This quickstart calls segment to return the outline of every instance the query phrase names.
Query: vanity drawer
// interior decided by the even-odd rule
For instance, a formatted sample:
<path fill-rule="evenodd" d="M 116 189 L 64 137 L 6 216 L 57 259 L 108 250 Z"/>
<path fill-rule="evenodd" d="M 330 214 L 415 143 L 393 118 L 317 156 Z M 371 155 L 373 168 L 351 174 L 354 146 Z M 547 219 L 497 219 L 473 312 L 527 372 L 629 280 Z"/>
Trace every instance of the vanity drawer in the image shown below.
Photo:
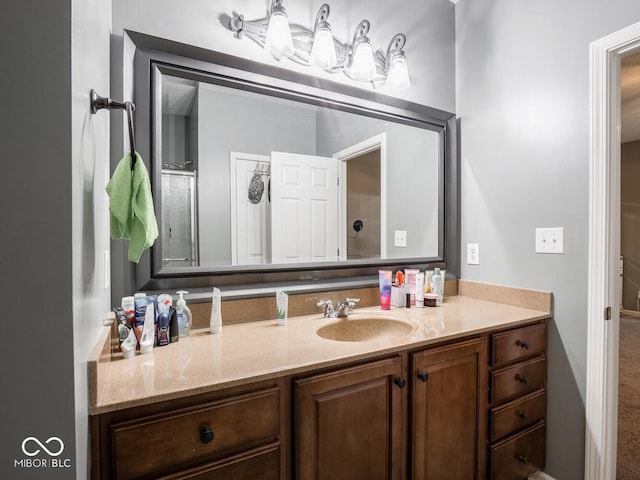
<path fill-rule="evenodd" d="M 204 480 L 220 479 L 229 480 L 281 480 L 280 449 L 278 443 L 246 452 L 240 455 L 229 457 L 204 465 L 167 476 L 158 477 L 158 480 Z"/>
<path fill-rule="evenodd" d="M 491 365 L 494 366 L 545 352 L 546 348 L 547 335 L 546 324 L 540 324 L 491 335 Z"/>
<path fill-rule="evenodd" d="M 545 463 L 545 422 L 540 423 L 502 442 L 490 447 L 490 479 L 495 480 L 507 480 L 526 479 L 534 472 L 544 467 Z"/>
<path fill-rule="evenodd" d="M 204 459 L 212 459 L 226 452 L 232 453 L 237 450 L 275 441 L 280 432 L 279 408 L 280 404 L 280 388 L 275 387 L 230 397 L 157 415 L 153 415 L 111 425 L 111 435 L 113 447 L 113 471 L 117 479 L 132 478 Z"/>
<path fill-rule="evenodd" d="M 545 386 L 546 370 L 546 357 L 539 357 L 491 372 L 490 377 L 490 403 L 499 402 L 506 399 L 534 391 Z"/>
<path fill-rule="evenodd" d="M 545 418 L 546 408 L 546 395 L 544 390 L 542 390 L 516 400 L 502 406 L 490 409 L 489 417 L 490 431 L 490 441 L 497 440 L 528 426 L 538 422 Z"/>

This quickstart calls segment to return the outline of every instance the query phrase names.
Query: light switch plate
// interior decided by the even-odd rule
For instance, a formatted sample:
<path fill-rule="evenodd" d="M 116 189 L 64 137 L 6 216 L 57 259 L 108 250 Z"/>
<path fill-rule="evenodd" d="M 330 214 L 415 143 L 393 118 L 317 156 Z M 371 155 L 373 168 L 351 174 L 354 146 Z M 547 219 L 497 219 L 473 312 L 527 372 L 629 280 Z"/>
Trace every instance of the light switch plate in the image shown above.
<path fill-rule="evenodd" d="M 103 257 L 104 279 L 104 290 L 108 289 L 110 286 L 111 263 L 110 262 L 110 250 L 103 250 Z"/>
<path fill-rule="evenodd" d="M 564 254 L 564 227 L 559 227 L 557 228 L 536 228 L 536 238 L 535 249 L 536 253 L 559 254 Z"/>
<path fill-rule="evenodd" d="M 395 231 L 394 238 L 394 246 L 397 247 L 406 247 L 407 243 L 407 232 L 405 231 Z"/>
<path fill-rule="evenodd" d="M 475 243 L 468 243 L 467 246 L 467 265 L 480 265 L 479 258 L 479 244 Z"/>

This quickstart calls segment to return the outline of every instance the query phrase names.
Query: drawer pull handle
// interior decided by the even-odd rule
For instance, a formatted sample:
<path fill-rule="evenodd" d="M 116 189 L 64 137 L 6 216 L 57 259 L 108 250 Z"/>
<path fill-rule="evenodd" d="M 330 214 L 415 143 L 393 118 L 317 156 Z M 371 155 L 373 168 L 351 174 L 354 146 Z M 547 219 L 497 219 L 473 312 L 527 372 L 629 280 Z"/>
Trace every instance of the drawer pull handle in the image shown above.
<path fill-rule="evenodd" d="M 523 412 L 519 412 L 518 415 L 519 418 L 523 420 L 527 418 L 528 416 L 528 414 Z"/>
<path fill-rule="evenodd" d="M 516 343 L 523 349 L 528 350 L 530 345 L 529 344 L 528 342 L 518 340 Z"/>
<path fill-rule="evenodd" d="M 214 434 L 213 430 L 209 427 L 205 427 L 200 430 L 200 441 L 204 444 L 210 443 L 214 438 Z"/>
<path fill-rule="evenodd" d="M 527 457 L 522 455 L 518 455 L 517 459 L 521 464 L 525 465 L 529 462 L 528 461 Z"/>
<path fill-rule="evenodd" d="M 516 374 L 515 379 L 521 383 L 525 385 L 528 384 L 528 380 L 527 377 L 521 376 L 520 374 Z"/>
<path fill-rule="evenodd" d="M 429 374 L 426 372 L 419 372 L 418 371 L 417 376 L 422 382 L 427 382 L 429 377 Z"/>
<path fill-rule="evenodd" d="M 404 388 L 406 384 L 406 380 L 400 377 L 396 377 L 394 380 L 394 384 L 395 384 L 400 388 Z"/>

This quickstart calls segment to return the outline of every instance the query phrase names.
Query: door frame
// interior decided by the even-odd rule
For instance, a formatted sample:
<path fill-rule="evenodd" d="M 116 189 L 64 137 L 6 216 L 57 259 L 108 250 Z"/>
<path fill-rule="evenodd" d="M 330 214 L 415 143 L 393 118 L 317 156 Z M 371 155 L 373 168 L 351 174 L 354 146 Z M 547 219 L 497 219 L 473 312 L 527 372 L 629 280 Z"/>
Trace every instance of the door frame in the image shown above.
<path fill-rule="evenodd" d="M 347 260 L 347 252 L 346 223 L 347 212 L 346 189 L 347 184 L 346 179 L 346 162 L 354 158 L 365 154 L 377 149 L 380 151 L 380 234 L 380 258 L 383 259 L 387 258 L 387 145 L 387 134 L 384 132 L 364 140 L 337 152 L 332 155 L 338 160 L 338 177 L 339 181 L 338 194 L 338 232 L 339 260 Z"/>
<path fill-rule="evenodd" d="M 585 455 L 585 480 L 603 480 L 616 477 L 618 387 L 619 319 L 618 301 L 619 297 L 620 217 L 620 112 L 621 108 L 620 59 L 625 56 L 640 51 L 640 22 L 590 43 L 590 162 L 588 278 L 588 320 L 587 353 Z M 610 320 L 605 320 L 606 308 L 610 308 Z"/>

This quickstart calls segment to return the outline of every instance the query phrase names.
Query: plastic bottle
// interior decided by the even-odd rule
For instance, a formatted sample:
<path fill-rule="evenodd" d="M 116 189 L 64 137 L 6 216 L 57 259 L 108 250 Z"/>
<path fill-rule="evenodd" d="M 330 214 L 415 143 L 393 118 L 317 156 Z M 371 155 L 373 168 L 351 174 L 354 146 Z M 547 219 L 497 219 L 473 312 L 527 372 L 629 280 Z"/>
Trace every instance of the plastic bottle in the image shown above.
<path fill-rule="evenodd" d="M 184 337 L 189 336 L 191 326 L 192 318 L 190 310 L 187 306 L 183 296 L 184 294 L 188 294 L 190 292 L 181 290 L 176 292 L 180 297 L 176 303 L 176 308 L 178 320 L 179 333 L 179 337 Z"/>
<path fill-rule="evenodd" d="M 171 295 L 164 294 L 158 295 L 158 307 L 159 311 L 158 315 L 157 338 L 157 346 L 163 346 L 170 344 L 170 320 L 169 316 L 172 299 Z"/>
<path fill-rule="evenodd" d="M 214 287 L 212 295 L 212 308 L 210 320 L 210 333 L 215 334 L 220 333 L 222 329 L 221 308 L 221 293 L 219 289 Z"/>
<path fill-rule="evenodd" d="M 155 305 L 151 302 L 146 309 L 143 329 L 142 331 L 142 335 L 140 339 L 140 354 L 146 354 L 152 352 L 154 343 L 155 312 Z"/>
<path fill-rule="evenodd" d="M 440 273 L 440 269 L 435 267 L 434 272 L 432 279 L 432 293 L 438 295 L 437 303 L 438 305 L 442 303 L 442 297 L 443 299 L 442 293 L 443 279 Z"/>
<path fill-rule="evenodd" d="M 121 308 L 123 309 L 128 321 L 128 326 L 131 330 L 134 326 L 135 309 L 134 296 L 126 296 L 121 298 Z"/>

